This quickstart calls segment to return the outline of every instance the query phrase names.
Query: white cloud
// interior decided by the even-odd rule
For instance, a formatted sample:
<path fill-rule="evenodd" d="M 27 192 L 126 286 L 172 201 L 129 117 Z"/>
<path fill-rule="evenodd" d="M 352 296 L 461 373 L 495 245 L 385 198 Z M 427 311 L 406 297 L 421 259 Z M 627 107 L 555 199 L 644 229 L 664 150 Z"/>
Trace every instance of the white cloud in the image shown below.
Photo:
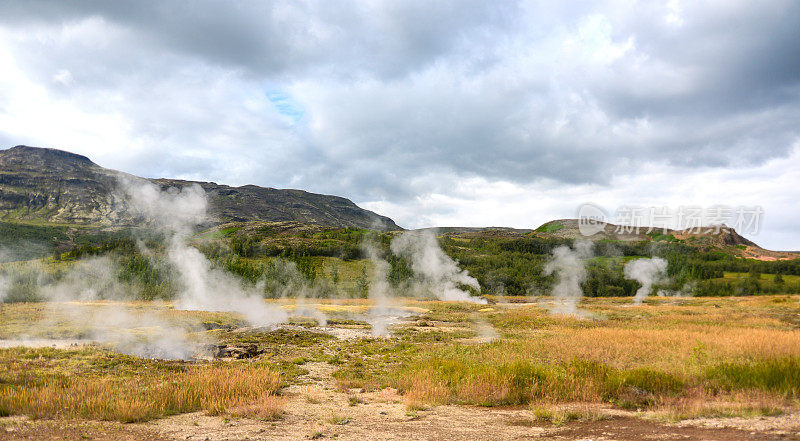
<path fill-rule="evenodd" d="M 66 149 L 88 155 L 99 164 L 150 177 L 168 176 L 230 183 L 299 188 L 349 197 L 408 226 L 447 225 L 499 225 L 533 227 L 552 218 L 573 216 L 578 203 L 593 201 L 612 208 L 619 205 L 760 204 L 767 212 L 765 229 L 756 240 L 777 248 L 800 248 L 800 228 L 793 223 L 797 183 L 789 164 L 797 160 L 800 76 L 798 4 L 790 2 L 653 3 L 611 0 L 586 6 L 573 3 L 378 1 L 345 3 L 244 1 L 233 7 L 212 2 L 197 2 L 191 10 L 171 1 L 123 3 L 8 1 L 0 9 L 0 141 Z"/>

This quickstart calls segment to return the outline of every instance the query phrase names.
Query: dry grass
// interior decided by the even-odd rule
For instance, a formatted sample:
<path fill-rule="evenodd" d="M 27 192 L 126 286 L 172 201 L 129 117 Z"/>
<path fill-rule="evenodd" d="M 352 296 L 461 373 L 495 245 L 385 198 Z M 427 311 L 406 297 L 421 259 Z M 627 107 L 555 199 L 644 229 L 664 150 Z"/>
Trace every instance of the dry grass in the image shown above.
<path fill-rule="evenodd" d="M 655 419 L 670 421 L 677 421 L 689 418 L 703 417 L 707 418 L 730 417 L 755 417 L 780 415 L 790 408 L 790 403 L 782 403 L 768 394 L 756 391 L 741 391 L 721 396 L 714 396 L 701 389 L 696 389 L 690 393 L 666 403 L 652 414 Z"/>
<path fill-rule="evenodd" d="M 229 408 L 227 414 L 236 417 L 241 417 L 258 419 L 267 421 L 271 421 L 279 419 L 283 416 L 287 398 L 274 395 L 267 395 L 255 403 L 238 407 Z"/>
<path fill-rule="evenodd" d="M 316 404 L 320 403 L 326 399 L 326 394 L 324 390 L 320 386 L 316 385 L 309 384 L 301 387 L 301 395 L 304 397 L 305 401 L 311 404 Z"/>
<path fill-rule="evenodd" d="M 585 299 L 586 319 L 552 315 L 541 305 L 477 305 L 409 300 L 406 305 L 418 308 L 424 326 L 407 325 L 391 339 L 346 341 L 306 338 L 295 333 L 247 334 L 280 356 L 270 370 L 261 362 L 199 366 L 175 363 L 148 361 L 94 349 L 59 350 L 0 350 L 0 414 L 26 414 L 31 416 L 140 421 L 183 412 L 197 411 L 270 420 L 280 417 L 286 400 L 276 395 L 280 381 L 276 368 L 285 372 L 285 381 L 301 369 L 287 360 L 327 360 L 340 368 L 334 375 L 339 389 L 364 388 L 379 391 L 376 401 L 403 401 L 411 411 L 439 404 L 514 405 L 530 407 L 536 418 L 553 422 L 592 417 L 590 413 L 567 406 L 577 403 L 646 410 L 668 420 L 699 416 L 766 415 L 797 408 L 800 386 L 800 305 L 796 297 L 767 296 L 743 298 L 649 299 L 644 306 L 632 307 L 630 299 Z M 24 328 L 44 313 L 38 305 L 17 304 L 0 307 L 0 334 Z M 486 345 L 467 341 L 472 335 L 473 321 L 489 322 L 503 337 Z M 231 317 L 178 312 L 154 306 L 179 322 L 206 321 L 235 322 Z M 311 404 L 326 401 L 326 393 L 317 385 L 302 386 L 300 398 Z M 366 309 L 366 300 L 349 300 L 328 310 Z M 150 307 L 145 302 L 130 307 Z"/>
<path fill-rule="evenodd" d="M 692 300 L 682 302 L 655 300 L 656 305 L 632 307 L 618 299 L 593 299 L 587 302 L 589 319 L 553 316 L 540 307 L 528 306 L 498 312 L 485 311 L 489 320 L 508 337 L 486 345 L 464 345 L 450 344 L 426 347 L 418 356 L 401 367 L 392 382 L 415 407 L 444 403 L 496 405 L 571 403 L 609 403 L 625 409 L 660 409 L 668 414 L 681 416 L 772 414 L 792 404 L 800 395 L 800 330 L 782 317 L 800 313 L 799 305 L 776 298 Z"/>
<path fill-rule="evenodd" d="M 450 390 L 444 385 L 433 375 L 429 372 L 419 372 L 421 373 L 410 378 L 410 382 L 403 396 L 403 400 L 407 407 L 414 409 L 421 409 L 427 407 L 428 404 L 442 404 L 447 402 L 450 397 Z"/>
<path fill-rule="evenodd" d="M 692 370 L 708 363 L 734 359 L 770 359 L 800 355 L 800 332 L 784 329 L 774 329 L 709 326 L 698 327 L 682 324 L 668 329 L 628 329 L 621 327 L 611 327 L 580 329 L 560 329 L 555 332 L 528 335 L 516 341 L 505 341 L 485 351 L 494 361 L 505 362 L 519 360 L 521 354 L 527 359 L 543 361 L 568 361 L 573 359 L 590 360 L 606 363 L 619 368 L 633 367 L 645 364 L 654 368 L 673 369 L 676 365 Z"/>
<path fill-rule="evenodd" d="M 14 378 L 4 378 L 5 385 L 0 386 L 0 408 L 9 414 L 25 414 L 35 418 L 57 417 L 135 422 L 186 412 L 205 410 L 212 414 L 223 414 L 243 406 L 256 406 L 256 414 L 274 415 L 279 407 L 279 401 L 273 395 L 279 387 L 280 379 L 278 374 L 265 367 L 226 367 L 204 366 L 180 372 L 138 376 L 133 378 L 121 379 L 110 376 L 56 376 L 34 377 L 20 373 Z"/>
<path fill-rule="evenodd" d="M 539 405 L 532 407 L 533 421 L 546 422 L 556 425 L 560 425 L 574 421 L 596 421 L 609 418 L 607 414 L 601 413 L 596 407 L 583 403 L 579 404 L 567 406 L 543 406 Z M 516 425 L 522 425 L 520 421 Z"/>

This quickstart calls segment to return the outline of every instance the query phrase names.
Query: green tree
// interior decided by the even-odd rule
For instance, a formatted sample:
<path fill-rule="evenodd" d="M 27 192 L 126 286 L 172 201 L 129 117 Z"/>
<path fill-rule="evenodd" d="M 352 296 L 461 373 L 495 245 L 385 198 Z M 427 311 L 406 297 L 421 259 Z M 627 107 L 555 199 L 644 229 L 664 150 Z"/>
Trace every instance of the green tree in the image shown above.
<path fill-rule="evenodd" d="M 369 279 L 366 264 L 362 268 L 362 272 L 360 276 L 357 280 L 356 287 L 357 285 L 358 295 L 361 297 L 367 297 L 369 289 Z"/>
<path fill-rule="evenodd" d="M 332 282 L 334 286 L 338 285 L 340 279 L 338 265 L 337 263 L 333 263 L 333 264 L 330 271 L 330 277 Z"/>

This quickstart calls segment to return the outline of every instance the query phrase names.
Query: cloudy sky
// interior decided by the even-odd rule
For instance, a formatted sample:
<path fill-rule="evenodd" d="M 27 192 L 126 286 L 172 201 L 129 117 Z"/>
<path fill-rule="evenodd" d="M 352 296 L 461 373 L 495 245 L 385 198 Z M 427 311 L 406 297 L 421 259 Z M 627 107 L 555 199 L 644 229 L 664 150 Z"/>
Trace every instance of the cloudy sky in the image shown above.
<path fill-rule="evenodd" d="M 579 204 L 592 201 L 611 212 L 623 205 L 667 207 L 727 205 L 764 207 L 763 225 L 753 240 L 773 249 L 800 249 L 800 14 L 800 1 L 684 1 L 532 2 L 459 0 L 228 2 L 3 0 L 0 4 L 0 149 L 22 144 L 59 148 L 88 155 L 98 164 L 147 177 L 178 177 L 237 185 L 252 184 L 341 195 L 392 218 L 405 227 L 456 225 L 534 227 L 553 218 L 575 217 Z"/>

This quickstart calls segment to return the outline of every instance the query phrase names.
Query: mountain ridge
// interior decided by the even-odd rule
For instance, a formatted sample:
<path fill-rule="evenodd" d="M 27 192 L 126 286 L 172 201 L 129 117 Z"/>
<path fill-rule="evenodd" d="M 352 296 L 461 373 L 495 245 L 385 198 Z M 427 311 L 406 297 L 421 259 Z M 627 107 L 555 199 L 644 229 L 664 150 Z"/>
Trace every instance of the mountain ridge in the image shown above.
<path fill-rule="evenodd" d="M 593 234 L 587 237 L 580 231 L 579 219 L 557 219 L 545 223 L 534 230 L 532 234 L 548 237 L 571 239 L 609 240 L 626 242 L 641 241 L 650 241 L 655 242 L 664 241 L 682 243 L 705 249 L 719 249 L 741 257 L 763 260 L 777 260 L 797 258 L 797 253 L 790 251 L 778 251 L 768 250 L 741 235 L 732 227 L 726 225 L 710 226 L 705 226 L 697 230 L 691 229 L 678 230 L 669 228 L 643 227 L 633 229 L 607 222 L 602 222 L 602 227 Z"/>
<path fill-rule="evenodd" d="M 216 224 L 237 221 L 296 221 L 333 227 L 367 228 L 385 231 L 402 229 L 391 219 L 360 207 L 345 197 L 307 192 L 303 190 L 260 187 L 252 184 L 236 187 L 215 183 L 164 178 L 150 179 L 139 177 L 120 171 L 101 167 L 85 156 L 58 149 L 20 145 L 0 151 L 0 219 L 11 220 L 102 226 L 128 226 L 136 223 L 136 216 L 129 211 L 124 197 L 118 190 L 120 178 L 147 181 L 165 188 L 198 184 L 205 190 L 209 204 L 209 223 Z"/>

